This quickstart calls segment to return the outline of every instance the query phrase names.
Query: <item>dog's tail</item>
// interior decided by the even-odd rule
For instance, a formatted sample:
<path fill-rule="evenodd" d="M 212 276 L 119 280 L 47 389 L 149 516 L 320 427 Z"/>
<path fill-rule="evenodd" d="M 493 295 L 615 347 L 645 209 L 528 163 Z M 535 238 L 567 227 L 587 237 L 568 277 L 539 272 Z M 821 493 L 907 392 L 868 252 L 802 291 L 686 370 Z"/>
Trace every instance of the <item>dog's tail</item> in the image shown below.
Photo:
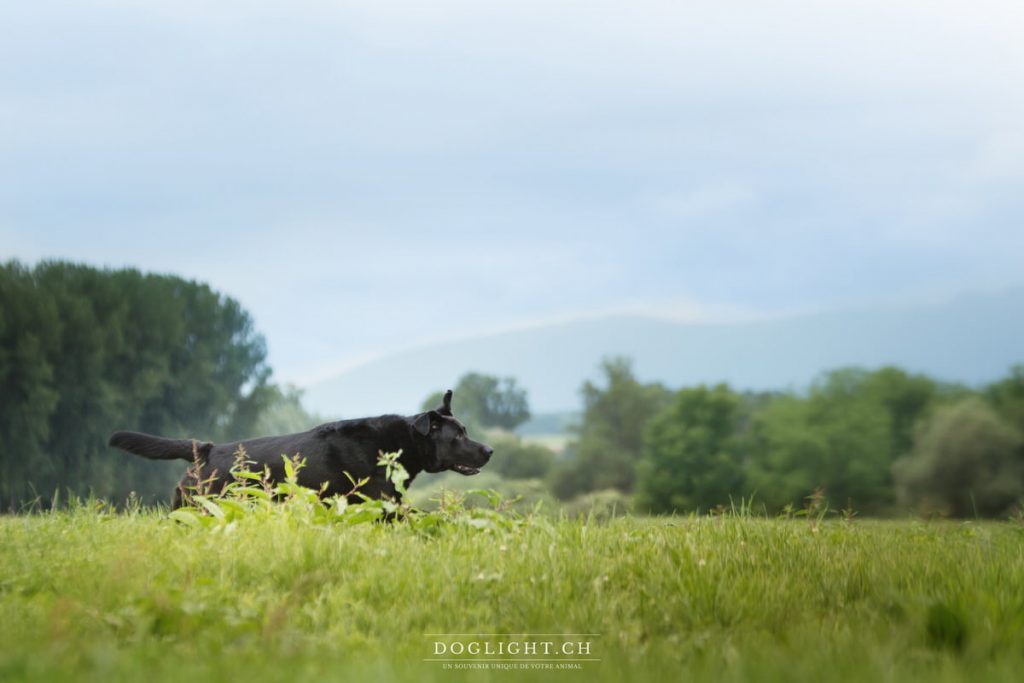
<path fill-rule="evenodd" d="M 109 445 L 133 454 L 150 459 L 161 460 L 181 459 L 193 462 L 197 456 L 204 458 L 213 444 L 208 442 L 204 443 L 188 440 L 179 440 L 163 438 L 136 432 L 119 431 L 112 434 L 109 440 Z"/>

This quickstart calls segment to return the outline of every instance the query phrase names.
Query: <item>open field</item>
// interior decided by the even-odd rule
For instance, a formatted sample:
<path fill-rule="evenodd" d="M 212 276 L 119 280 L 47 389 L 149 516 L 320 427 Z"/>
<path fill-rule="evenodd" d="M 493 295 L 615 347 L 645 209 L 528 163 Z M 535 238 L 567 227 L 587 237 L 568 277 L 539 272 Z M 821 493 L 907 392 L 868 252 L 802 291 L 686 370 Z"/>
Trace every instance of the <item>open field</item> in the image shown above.
<path fill-rule="evenodd" d="M 204 527 L 181 524 L 153 511 L 114 514 L 82 508 L 68 512 L 0 518 L 0 681 L 182 681 L 373 680 L 777 680 L 940 681 L 1015 680 L 1024 668 L 1024 529 L 1013 523 L 771 520 L 745 517 L 535 521 L 505 526 L 476 518 L 458 519 L 427 529 L 404 524 L 317 525 L 289 510 Z M 582 670 L 450 670 L 433 661 L 433 633 L 598 634 Z"/>

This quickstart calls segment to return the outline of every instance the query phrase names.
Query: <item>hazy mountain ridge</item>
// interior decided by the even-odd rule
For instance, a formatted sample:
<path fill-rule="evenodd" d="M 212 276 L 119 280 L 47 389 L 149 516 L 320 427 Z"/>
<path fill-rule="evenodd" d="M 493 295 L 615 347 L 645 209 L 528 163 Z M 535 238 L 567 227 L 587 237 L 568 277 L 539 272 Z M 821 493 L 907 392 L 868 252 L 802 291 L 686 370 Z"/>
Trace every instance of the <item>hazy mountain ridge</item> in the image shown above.
<path fill-rule="evenodd" d="M 891 363 L 944 380 L 978 384 L 1003 376 L 1011 364 L 1024 361 L 1024 286 L 994 293 L 966 295 L 944 303 L 890 306 L 815 314 L 771 321 L 729 324 L 686 324 L 639 316 L 615 316 L 557 324 L 420 348 L 385 357 L 308 387 L 305 403 L 325 415 L 350 416 L 417 410 L 421 400 L 433 390 L 453 386 L 460 375 L 469 370 L 516 378 L 529 392 L 532 410 L 539 413 L 578 409 L 580 384 L 595 375 L 601 358 L 612 354 L 633 357 L 637 374 L 644 381 L 661 381 L 670 386 L 727 382 L 741 389 L 780 389 L 804 386 L 822 371 L 846 365 L 877 366 Z"/>

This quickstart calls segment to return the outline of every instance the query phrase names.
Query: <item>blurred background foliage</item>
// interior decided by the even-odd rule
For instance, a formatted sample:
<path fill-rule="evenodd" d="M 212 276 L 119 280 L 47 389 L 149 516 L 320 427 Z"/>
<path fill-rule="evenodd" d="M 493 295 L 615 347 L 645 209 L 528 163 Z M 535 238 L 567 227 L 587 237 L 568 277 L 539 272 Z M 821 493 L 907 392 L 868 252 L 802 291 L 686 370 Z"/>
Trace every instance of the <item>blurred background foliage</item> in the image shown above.
<path fill-rule="evenodd" d="M 0 267 L 0 502 L 9 507 L 41 495 L 48 500 L 56 490 L 91 491 L 102 497 L 122 498 L 134 490 L 150 499 L 165 498 L 181 473 L 181 463 L 143 461 L 107 448 L 107 437 L 117 428 L 171 435 L 195 435 L 214 440 L 228 440 L 250 435 L 262 428 L 294 427 L 306 420 L 296 418 L 288 425 L 288 413 L 300 408 L 295 393 L 271 384 L 264 339 L 255 331 L 250 316 L 236 301 L 211 290 L 207 285 L 167 275 L 143 274 L 136 270 L 105 270 L 59 262 L 44 262 L 31 269 L 11 261 Z"/>
<path fill-rule="evenodd" d="M 813 495 L 832 506 L 880 516 L 912 513 L 958 517 L 1000 517 L 1019 511 L 1024 491 L 1024 366 L 1012 367 L 1005 378 L 983 388 L 955 385 L 895 368 L 841 368 L 825 373 L 806 390 L 751 393 L 725 385 L 673 388 L 637 380 L 629 359 L 613 357 L 601 363 L 598 380 L 583 383 L 579 414 L 531 415 L 527 393 L 514 380 L 468 371 L 455 384 L 454 411 L 476 437 L 488 441 L 497 451 L 489 467 L 478 476 L 424 475 L 412 490 L 416 504 L 431 507 L 442 492 L 494 487 L 508 497 L 521 496 L 520 507 L 544 506 L 574 514 L 614 515 L 629 511 L 656 513 L 704 511 L 746 500 L 771 513 L 802 508 Z M 31 269 L 13 261 L 0 266 L 0 508 L 11 511 L 38 497 L 47 502 L 57 490 L 121 500 L 134 490 L 147 502 L 164 501 L 182 471 L 182 464 L 144 461 L 106 447 L 106 439 L 115 428 L 220 441 L 305 430 L 326 420 L 303 409 L 301 391 L 273 383 L 263 339 L 240 304 L 199 282 L 129 270 L 104 270 L 61 262 L 44 262 Z M 444 387 L 424 398 L 423 410 L 438 407 Z"/>

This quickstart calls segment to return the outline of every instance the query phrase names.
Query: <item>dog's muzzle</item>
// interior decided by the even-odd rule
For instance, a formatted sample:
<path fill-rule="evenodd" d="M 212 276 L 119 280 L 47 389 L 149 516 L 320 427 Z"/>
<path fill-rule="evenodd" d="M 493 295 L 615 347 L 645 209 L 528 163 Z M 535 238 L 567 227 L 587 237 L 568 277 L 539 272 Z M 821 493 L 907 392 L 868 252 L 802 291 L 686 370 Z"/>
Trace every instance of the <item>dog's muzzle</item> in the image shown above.
<path fill-rule="evenodd" d="M 471 458 L 471 460 L 480 462 L 477 466 L 465 463 L 457 463 L 452 465 L 450 469 L 465 476 L 471 476 L 479 473 L 481 468 L 488 462 L 494 451 L 489 446 L 481 445 L 480 456 Z"/>

